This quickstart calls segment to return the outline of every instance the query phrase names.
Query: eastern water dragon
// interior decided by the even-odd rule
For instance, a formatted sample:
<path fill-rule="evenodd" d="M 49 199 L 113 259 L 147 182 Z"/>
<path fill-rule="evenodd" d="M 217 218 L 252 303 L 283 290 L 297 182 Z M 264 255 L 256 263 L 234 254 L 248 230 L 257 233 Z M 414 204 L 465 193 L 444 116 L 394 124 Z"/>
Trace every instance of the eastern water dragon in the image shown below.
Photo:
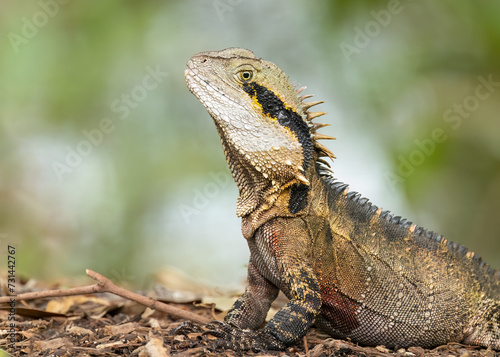
<path fill-rule="evenodd" d="M 252 51 L 239 48 L 230 48 L 221 51 L 201 52 L 188 61 L 185 77 L 189 89 L 200 101 L 212 117 L 220 137 L 227 162 L 239 190 L 236 212 L 242 220 L 242 233 L 248 244 L 251 254 L 248 266 L 248 285 L 244 294 L 236 301 L 223 322 L 213 322 L 206 327 L 220 340 L 219 345 L 238 349 L 281 349 L 300 340 L 314 323 L 332 336 L 370 345 L 434 347 L 451 341 L 500 349 L 500 275 L 465 248 L 377 207 L 333 178 L 326 158 L 335 156 L 317 140 L 332 138 L 316 132 L 325 125 L 313 120 L 326 113 L 310 111 L 310 107 L 323 102 L 304 102 L 310 95 L 299 96 L 301 92 L 275 64 L 255 57 Z M 266 323 L 266 313 L 281 289 L 290 301 Z"/>

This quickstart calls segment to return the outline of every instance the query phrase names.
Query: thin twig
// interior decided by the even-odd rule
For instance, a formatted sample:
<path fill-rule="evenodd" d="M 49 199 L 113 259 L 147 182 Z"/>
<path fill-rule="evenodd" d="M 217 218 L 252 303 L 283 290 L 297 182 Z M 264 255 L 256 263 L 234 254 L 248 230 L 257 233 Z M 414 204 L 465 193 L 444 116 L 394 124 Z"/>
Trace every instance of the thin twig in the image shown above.
<path fill-rule="evenodd" d="M 305 351 L 305 353 L 306 357 L 310 357 L 310 353 L 309 353 L 307 337 L 308 336 L 304 335 L 303 340 Z"/>
<path fill-rule="evenodd" d="M 119 287 L 113 284 L 112 281 L 97 273 L 87 268 L 86 272 L 88 276 L 97 281 L 97 284 L 101 286 L 104 291 L 109 292 L 122 297 L 139 303 L 152 309 L 176 316 L 201 324 L 207 324 L 210 320 L 204 317 L 194 313 L 165 304 L 152 298 L 141 295 Z"/>
<path fill-rule="evenodd" d="M 0 303 L 8 303 L 14 300 L 32 300 L 40 298 L 68 296 L 79 295 L 83 295 L 95 293 L 103 293 L 108 292 L 136 302 L 155 310 L 159 311 L 201 324 L 207 324 L 210 320 L 204 317 L 188 311 L 165 304 L 150 297 L 147 297 L 119 287 L 114 284 L 111 280 L 89 269 L 86 270 L 87 275 L 96 281 L 96 284 L 62 290 L 62 289 L 38 291 L 25 293 L 14 296 L 8 296 L 0 297 Z"/>
<path fill-rule="evenodd" d="M 83 295 L 102 292 L 101 288 L 97 283 L 92 285 L 78 287 L 67 289 L 61 289 L 49 290 L 37 291 L 29 292 L 16 295 L 11 295 L 0 297 L 0 303 L 8 303 L 14 300 L 32 300 L 40 298 L 53 297 L 71 296 L 78 295 Z"/>

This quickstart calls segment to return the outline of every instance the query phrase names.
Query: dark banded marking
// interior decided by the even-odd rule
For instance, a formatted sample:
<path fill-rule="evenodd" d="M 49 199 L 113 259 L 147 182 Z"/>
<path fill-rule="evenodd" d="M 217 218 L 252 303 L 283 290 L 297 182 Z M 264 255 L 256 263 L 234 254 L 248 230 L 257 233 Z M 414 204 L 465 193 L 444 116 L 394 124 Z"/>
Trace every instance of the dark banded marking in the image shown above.
<path fill-rule="evenodd" d="M 286 281 L 291 281 L 290 289 L 287 295 L 290 299 L 288 303 L 276 313 L 272 319 L 267 323 L 264 329 L 281 341 L 288 345 L 294 343 L 301 337 L 298 336 L 303 336 L 314 322 L 321 309 L 322 302 L 318 284 L 313 274 L 305 269 L 302 269 L 286 276 Z"/>
<path fill-rule="evenodd" d="M 264 114 L 276 119 L 277 119 L 278 123 L 288 128 L 297 138 L 302 147 L 303 155 L 304 156 L 303 167 L 304 171 L 307 169 L 313 156 L 313 144 L 309 128 L 300 115 L 291 109 L 286 107 L 279 97 L 278 97 L 270 90 L 254 82 L 248 82 L 243 84 L 244 91 L 252 97 L 256 99 L 258 103 L 262 108 Z"/>
<path fill-rule="evenodd" d="M 294 214 L 299 212 L 305 208 L 307 204 L 307 200 L 310 188 L 309 186 L 302 184 L 295 184 L 291 186 L 289 202 L 288 203 L 288 209 L 290 213 Z"/>

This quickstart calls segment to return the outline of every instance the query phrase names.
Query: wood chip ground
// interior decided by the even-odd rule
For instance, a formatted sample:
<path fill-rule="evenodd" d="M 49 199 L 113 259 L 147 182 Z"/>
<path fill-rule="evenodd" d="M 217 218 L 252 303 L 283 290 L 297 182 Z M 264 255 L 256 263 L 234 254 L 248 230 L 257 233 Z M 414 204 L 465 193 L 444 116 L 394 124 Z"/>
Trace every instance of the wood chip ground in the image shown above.
<path fill-rule="evenodd" d="M 16 356 L 150 356 L 158 357 L 171 356 L 287 356 L 316 357 L 339 356 L 373 356 L 384 357 L 388 356 L 409 357 L 432 356 L 469 356 L 500 357 L 498 352 L 452 344 L 429 350 L 416 347 L 405 349 L 388 349 L 383 346 L 371 347 L 359 346 L 348 341 L 337 340 L 330 338 L 317 329 L 311 329 L 305 339 L 284 351 L 276 351 L 256 352 L 252 351 L 240 352 L 228 350 L 214 349 L 214 338 L 197 333 L 185 335 L 170 336 L 169 331 L 183 322 L 165 314 L 156 312 L 136 303 L 108 294 L 99 294 L 86 296 L 74 296 L 18 302 L 16 306 L 16 328 L 14 349 L 9 343 L 9 306 L 0 307 L 0 357 L 9 355 Z M 197 305 L 192 302 L 174 304 L 178 307 L 212 318 L 214 310 L 207 304 Z"/>

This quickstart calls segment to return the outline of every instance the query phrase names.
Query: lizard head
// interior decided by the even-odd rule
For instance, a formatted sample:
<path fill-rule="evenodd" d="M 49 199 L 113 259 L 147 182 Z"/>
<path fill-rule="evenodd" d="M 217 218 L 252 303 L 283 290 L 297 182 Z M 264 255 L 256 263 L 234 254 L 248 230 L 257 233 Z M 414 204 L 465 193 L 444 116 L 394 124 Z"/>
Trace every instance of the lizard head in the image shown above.
<path fill-rule="evenodd" d="M 201 102 L 214 120 L 223 144 L 225 155 L 241 193 L 243 185 L 248 185 L 248 180 L 252 178 L 252 187 L 256 187 L 256 180 L 271 182 L 273 186 L 288 186 L 296 183 L 305 185 L 309 185 L 306 172 L 316 158 L 316 154 L 333 157 L 330 151 L 315 140 L 319 138 L 330 138 L 325 136 L 318 137 L 314 130 L 325 125 L 312 123 L 311 119 L 326 113 L 308 111 L 309 107 L 323 102 L 304 103 L 303 99 L 311 96 L 299 96 L 301 89 L 297 90 L 282 70 L 272 63 L 255 57 L 252 51 L 239 48 L 230 48 L 220 51 L 201 52 L 190 59 L 185 70 L 185 77 L 189 89 Z"/>

